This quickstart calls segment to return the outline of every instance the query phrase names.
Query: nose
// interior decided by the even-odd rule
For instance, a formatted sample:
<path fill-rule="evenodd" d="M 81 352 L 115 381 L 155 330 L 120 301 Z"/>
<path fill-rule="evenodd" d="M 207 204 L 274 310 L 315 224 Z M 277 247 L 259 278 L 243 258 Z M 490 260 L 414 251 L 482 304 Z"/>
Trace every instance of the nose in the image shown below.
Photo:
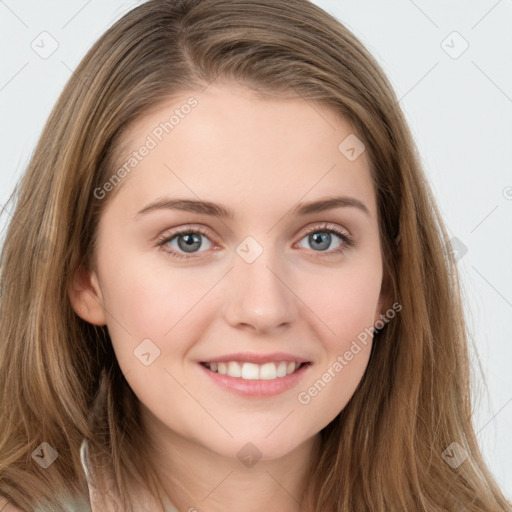
<path fill-rule="evenodd" d="M 269 251 L 264 251 L 254 262 L 249 263 L 240 258 L 235 259 L 234 268 L 230 273 L 228 299 L 225 312 L 226 320 L 232 327 L 249 329 L 263 333 L 292 324 L 298 317 L 297 298 L 293 291 L 289 272 L 285 270 L 287 266 L 277 262 L 277 258 L 272 257 Z"/>

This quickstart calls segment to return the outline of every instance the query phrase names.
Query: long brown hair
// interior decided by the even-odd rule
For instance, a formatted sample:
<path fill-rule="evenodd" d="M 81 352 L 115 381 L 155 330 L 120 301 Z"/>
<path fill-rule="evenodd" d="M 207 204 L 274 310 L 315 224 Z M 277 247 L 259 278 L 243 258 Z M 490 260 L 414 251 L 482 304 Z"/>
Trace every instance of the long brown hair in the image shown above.
<path fill-rule="evenodd" d="M 73 73 L 49 118 L 26 171 L 15 193 L 16 204 L 2 250 L 0 285 L 0 493 L 25 510 L 44 505 L 63 512 L 66 500 L 87 500 L 88 491 L 78 451 L 83 437 L 89 439 L 92 452 L 108 455 L 114 476 L 113 484 L 125 501 L 123 510 L 132 510 L 129 497 L 130 482 L 138 482 L 156 492 L 157 476 L 145 454 L 146 438 L 141 430 L 138 403 L 115 359 L 107 328 L 88 325 L 73 312 L 66 289 L 80 266 L 93 263 L 96 231 L 100 214 L 114 192 L 100 200 L 95 193 L 115 172 L 126 127 L 177 92 L 200 89 L 219 78 L 246 85 L 264 96 L 294 95 L 326 105 L 348 120 L 368 151 L 377 198 L 386 287 L 403 309 L 376 337 L 368 366 L 360 385 L 343 411 L 321 431 L 321 446 L 305 480 L 300 501 L 303 510 L 310 512 L 359 511 L 481 511 L 512 510 L 483 461 L 472 424 L 468 336 L 463 315 L 457 269 L 448 247 L 448 237 L 420 163 L 418 153 L 392 87 L 374 58 L 345 26 L 308 0 L 150 0 L 125 15 L 98 40 Z M 56 451 L 59 460 L 43 471 L 30 455 L 44 441 Z M 447 463 L 442 455 L 455 442 L 469 455 L 457 468 Z"/>

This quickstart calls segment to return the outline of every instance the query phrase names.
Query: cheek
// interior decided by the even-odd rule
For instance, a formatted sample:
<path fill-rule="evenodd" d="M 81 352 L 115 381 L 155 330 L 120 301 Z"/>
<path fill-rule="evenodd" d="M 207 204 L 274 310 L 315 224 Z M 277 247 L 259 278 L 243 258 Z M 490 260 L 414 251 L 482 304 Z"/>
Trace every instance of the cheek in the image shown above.
<path fill-rule="evenodd" d="M 349 346 L 347 351 L 340 351 L 325 364 L 315 370 L 310 377 L 298 391 L 296 398 L 299 410 L 304 418 L 310 418 L 312 425 L 312 432 L 316 432 L 329 424 L 343 410 L 354 394 L 363 376 L 368 363 L 371 347 L 371 336 L 366 343 L 357 342 Z"/>
<path fill-rule="evenodd" d="M 124 326 L 132 335 L 134 339 L 151 336 L 162 338 L 180 319 L 184 317 L 194 304 L 200 300 L 207 287 L 205 280 L 196 279 L 190 272 L 184 272 L 179 269 L 171 269 L 165 265 L 165 255 L 159 255 L 155 264 L 155 258 L 133 257 L 125 255 L 118 261 L 113 253 L 110 258 L 105 258 L 104 272 L 107 294 L 104 298 L 106 307 L 115 322 Z"/>
<path fill-rule="evenodd" d="M 110 317 L 108 327 L 114 350 L 120 366 L 124 373 L 135 370 L 131 375 L 142 373 L 146 377 L 146 369 L 136 357 L 140 347 L 147 347 L 150 353 L 159 355 L 151 365 L 152 369 L 159 367 L 172 367 L 174 362 L 183 360 L 188 350 L 201 336 L 202 330 L 212 322 L 212 316 L 221 299 L 216 293 L 206 294 L 218 282 L 219 276 L 214 273 L 196 272 L 170 267 L 163 254 L 156 259 L 117 254 L 113 252 L 104 255 L 102 276 L 105 286 L 104 302 Z"/>
<path fill-rule="evenodd" d="M 155 272 L 154 268 L 139 259 L 113 252 L 105 256 L 102 277 L 104 284 L 102 288 L 105 307 L 109 314 L 108 328 L 117 359 L 124 372 L 140 367 L 140 362 L 135 357 L 134 351 L 145 340 L 150 340 L 156 346 L 151 349 L 155 354 L 164 352 L 163 341 L 165 336 L 185 313 L 182 284 L 179 279 L 167 279 L 162 272 Z"/>
<path fill-rule="evenodd" d="M 312 370 L 310 377 L 304 383 L 297 394 L 297 400 L 307 413 L 317 418 L 319 424 L 327 424 L 345 407 L 362 379 L 367 366 L 371 350 L 374 323 L 380 294 L 381 268 L 378 264 L 358 270 L 353 268 L 349 272 L 341 271 L 337 274 L 315 281 L 315 288 L 311 288 L 305 301 L 318 318 L 316 336 L 321 340 L 325 355 Z"/>
<path fill-rule="evenodd" d="M 317 336 L 323 339 L 325 344 L 333 350 L 344 350 L 351 340 L 366 328 L 373 327 L 379 301 L 382 277 L 382 268 L 375 260 L 372 265 L 348 266 L 329 272 L 318 274 L 300 287 L 299 295 L 317 318 L 316 324 L 322 327 Z"/>

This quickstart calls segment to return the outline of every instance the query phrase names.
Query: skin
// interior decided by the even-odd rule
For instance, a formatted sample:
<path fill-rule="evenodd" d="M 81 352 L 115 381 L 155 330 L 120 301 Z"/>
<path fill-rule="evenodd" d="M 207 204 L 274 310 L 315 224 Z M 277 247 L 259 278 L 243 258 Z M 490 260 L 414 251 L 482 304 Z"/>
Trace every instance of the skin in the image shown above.
<path fill-rule="evenodd" d="M 212 512 L 229 510 L 252 511 L 270 510 L 297 511 L 303 476 L 319 439 L 319 431 L 339 414 L 352 396 L 367 367 L 372 340 L 307 404 L 301 404 L 296 396 L 317 381 L 365 328 L 372 327 L 384 311 L 383 271 L 376 202 L 366 152 L 350 162 L 337 147 L 354 129 L 330 109 L 295 98 L 261 99 L 242 86 L 226 83 L 177 95 L 137 122 L 126 136 L 130 152 L 139 149 L 153 129 L 193 96 L 199 103 L 124 179 L 104 210 L 98 228 L 98 244 L 93 267 L 80 271 L 68 293 L 76 313 L 91 324 L 107 325 L 121 369 L 141 403 L 144 425 L 156 450 L 152 456 L 170 498 L 181 511 L 194 507 Z M 199 361 L 238 351 L 265 353 L 282 351 L 305 357 L 313 363 L 297 387 L 269 398 L 241 397 L 214 385 L 198 366 Z M 234 220 L 164 208 L 136 216 L 141 209 L 164 196 L 208 200 L 235 210 Z M 349 205 L 301 217 L 288 214 L 297 203 L 323 199 L 336 195 L 351 196 L 366 204 L 369 214 Z M 202 246 L 190 254 L 180 249 L 177 238 L 158 248 L 156 240 L 180 228 L 204 227 L 211 236 L 201 236 Z M 334 251 L 345 243 L 333 233 L 327 250 L 319 250 L 304 229 L 311 227 L 324 234 L 324 222 L 351 235 L 355 244 L 339 254 Z M 133 353 L 143 339 L 150 339 L 161 351 L 159 356 L 147 367 Z M 264 250 L 252 264 L 244 261 L 235 250 L 250 235 Z M 249 441 L 258 448 L 262 458 L 251 468 L 242 464 L 236 453 Z M 165 249 L 194 257 L 188 260 L 172 257 Z"/>

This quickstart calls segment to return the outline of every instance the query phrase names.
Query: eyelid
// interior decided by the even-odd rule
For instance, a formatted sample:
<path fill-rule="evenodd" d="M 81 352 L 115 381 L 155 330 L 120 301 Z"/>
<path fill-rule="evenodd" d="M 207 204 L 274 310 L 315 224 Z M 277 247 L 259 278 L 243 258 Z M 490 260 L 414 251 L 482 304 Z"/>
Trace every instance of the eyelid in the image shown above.
<path fill-rule="evenodd" d="M 191 253 L 185 256 L 186 253 L 176 253 L 176 251 L 164 249 L 164 245 L 171 241 L 177 236 L 181 234 L 197 233 L 203 235 L 211 241 L 214 246 L 220 246 L 211 229 L 199 224 L 188 224 L 180 227 L 169 229 L 160 236 L 155 244 L 166 253 L 179 259 L 191 259 L 199 257 L 198 255 L 205 251 L 201 251 L 198 253 Z M 342 249 L 337 249 L 325 252 L 324 256 L 333 256 L 340 252 L 350 249 L 354 242 L 354 237 L 347 229 L 333 223 L 325 221 L 313 223 L 301 229 L 295 236 L 301 236 L 296 243 L 300 242 L 304 237 L 313 232 L 320 231 L 331 231 L 343 241 Z M 323 256 L 322 252 L 318 252 L 318 257 Z"/>
<path fill-rule="evenodd" d="M 216 237 L 211 229 L 199 224 L 188 224 L 181 227 L 169 229 L 161 235 L 157 236 L 159 241 L 171 239 L 176 235 L 185 233 L 196 232 L 200 233 L 207 237 L 212 241 L 218 244 Z M 345 228 L 333 223 L 326 221 L 322 221 L 318 222 L 314 222 L 298 231 L 294 237 L 301 235 L 302 237 L 308 234 L 312 231 L 322 229 L 332 229 L 335 231 L 340 231 L 348 237 L 352 237 L 350 231 Z"/>
<path fill-rule="evenodd" d="M 220 245 L 217 240 L 215 235 L 212 235 L 213 231 L 206 227 L 202 225 L 196 224 L 189 224 L 176 228 L 172 228 L 166 231 L 161 235 L 159 235 L 155 243 L 156 247 L 161 247 L 172 240 L 177 236 L 181 234 L 197 233 L 202 235 L 210 240 L 214 246 Z M 171 250 L 166 252 L 172 252 Z"/>
<path fill-rule="evenodd" d="M 309 225 L 300 230 L 297 235 L 302 237 L 315 231 L 320 231 L 321 229 L 337 231 L 343 234 L 349 238 L 353 238 L 351 234 L 347 229 L 340 226 L 336 224 L 325 221 L 318 223 L 313 223 Z"/>
<path fill-rule="evenodd" d="M 305 237 L 312 233 L 319 232 L 330 232 L 342 240 L 342 245 L 336 249 L 328 251 L 307 251 L 312 253 L 312 258 L 323 258 L 338 257 L 344 254 L 356 245 L 356 241 L 353 235 L 345 228 L 333 223 L 324 222 L 320 225 L 315 223 L 307 227 L 300 231 L 300 235 L 298 243 Z"/>
<path fill-rule="evenodd" d="M 178 234 L 188 233 L 193 232 L 197 232 L 202 234 L 212 239 L 216 238 L 211 229 L 201 224 L 187 224 L 175 228 L 171 228 L 165 231 L 165 232 L 158 236 L 158 239 L 172 238 Z"/>

